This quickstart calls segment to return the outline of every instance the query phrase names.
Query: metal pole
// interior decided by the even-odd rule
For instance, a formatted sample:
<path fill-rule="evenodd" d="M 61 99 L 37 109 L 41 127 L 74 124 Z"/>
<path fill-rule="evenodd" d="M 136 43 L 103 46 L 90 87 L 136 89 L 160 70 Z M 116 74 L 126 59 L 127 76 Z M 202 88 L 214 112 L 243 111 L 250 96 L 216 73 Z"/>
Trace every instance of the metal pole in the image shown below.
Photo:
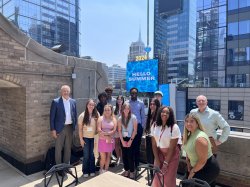
<path fill-rule="evenodd" d="M 149 0 L 147 0 L 147 47 L 149 47 Z M 149 52 L 147 52 L 147 59 L 149 59 Z"/>

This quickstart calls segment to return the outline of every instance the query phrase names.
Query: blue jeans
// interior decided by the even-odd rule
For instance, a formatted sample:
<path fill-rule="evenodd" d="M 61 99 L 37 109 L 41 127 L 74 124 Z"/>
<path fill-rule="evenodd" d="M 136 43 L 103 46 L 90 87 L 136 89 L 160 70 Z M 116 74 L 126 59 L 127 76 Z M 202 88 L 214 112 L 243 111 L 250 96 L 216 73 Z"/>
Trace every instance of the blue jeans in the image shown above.
<path fill-rule="evenodd" d="M 83 174 L 86 174 L 95 173 L 95 159 L 93 150 L 94 148 L 94 138 L 83 138 L 83 139 L 85 143 L 83 150 L 83 161 L 82 168 Z"/>

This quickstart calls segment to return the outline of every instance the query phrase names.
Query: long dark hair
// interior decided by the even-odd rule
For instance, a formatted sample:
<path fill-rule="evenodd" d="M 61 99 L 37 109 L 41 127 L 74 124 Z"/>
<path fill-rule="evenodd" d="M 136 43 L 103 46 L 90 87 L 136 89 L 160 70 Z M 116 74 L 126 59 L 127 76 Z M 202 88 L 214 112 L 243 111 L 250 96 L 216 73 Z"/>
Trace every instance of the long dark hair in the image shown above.
<path fill-rule="evenodd" d="M 83 125 L 86 124 L 86 125 L 90 125 L 91 119 L 91 117 L 92 117 L 96 118 L 97 119 L 99 117 L 98 112 L 96 108 L 96 104 L 93 99 L 89 99 L 86 104 L 85 111 L 83 119 Z M 88 104 L 92 101 L 93 101 L 95 105 L 91 116 L 90 116 L 88 109 L 87 105 L 88 107 Z"/>
<path fill-rule="evenodd" d="M 158 126 L 160 126 L 167 125 L 167 126 L 172 128 L 175 123 L 176 125 L 176 122 L 173 110 L 170 106 L 162 106 L 158 111 L 157 115 L 156 124 Z M 166 124 L 162 124 L 161 114 L 164 108 L 168 108 L 169 110 L 169 118 L 167 120 Z"/>
<path fill-rule="evenodd" d="M 160 103 L 158 99 L 156 98 L 152 98 L 150 102 L 148 103 L 150 104 L 152 102 L 156 105 L 156 109 L 151 115 L 151 110 L 149 105 L 149 107 L 147 118 L 145 131 L 146 133 L 150 133 L 150 129 L 152 124 L 151 123 L 151 122 L 155 122 L 156 120 L 158 110 L 160 107 Z"/>
<path fill-rule="evenodd" d="M 129 103 L 124 103 L 122 106 L 121 116 L 121 120 L 122 124 L 126 129 L 131 118 L 131 108 Z M 124 110 L 128 105 L 129 109 L 129 112 L 127 118 L 128 119 L 125 119 Z"/>
<path fill-rule="evenodd" d="M 124 97 L 122 95 L 118 95 L 120 96 L 117 96 L 116 100 L 116 104 L 114 112 L 115 115 L 118 115 L 119 114 L 119 110 L 118 99 L 121 98 L 122 102 L 122 106 L 124 103 Z"/>

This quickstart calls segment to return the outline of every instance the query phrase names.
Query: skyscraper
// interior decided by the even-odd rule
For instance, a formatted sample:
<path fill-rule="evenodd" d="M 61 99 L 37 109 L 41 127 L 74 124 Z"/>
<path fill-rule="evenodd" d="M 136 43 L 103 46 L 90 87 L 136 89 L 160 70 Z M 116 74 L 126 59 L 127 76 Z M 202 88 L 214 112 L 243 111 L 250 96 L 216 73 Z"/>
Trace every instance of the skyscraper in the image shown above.
<path fill-rule="evenodd" d="M 159 9 L 163 10 L 162 6 L 166 6 L 169 8 L 172 2 L 165 3 L 160 5 L 159 3 L 165 1 L 155 0 L 154 23 L 154 58 L 159 58 L 159 84 L 165 84 L 169 82 L 175 81 L 177 83 L 182 82 L 186 80 L 189 84 L 193 84 L 194 72 L 194 64 L 196 44 L 196 17 L 195 19 L 196 11 L 196 0 L 184 0 L 180 12 L 169 10 L 167 10 L 171 12 L 171 15 L 166 15 L 162 16 L 162 12 L 160 15 Z"/>
<path fill-rule="evenodd" d="M 59 44 L 61 45 L 61 52 L 68 55 L 79 56 L 79 4 L 78 0 L 68 1 L 70 0 L 35 0 L 31 1 L 23 0 L 0 0 L 0 12 L 12 22 L 21 30 L 39 43 L 49 48 Z"/>
<path fill-rule="evenodd" d="M 116 64 L 115 64 L 110 67 L 108 67 L 108 80 L 109 84 L 116 88 L 122 89 L 121 88 L 125 89 L 126 83 L 125 85 L 126 75 L 126 68 L 123 68 Z"/>
<path fill-rule="evenodd" d="M 197 86 L 210 87 L 250 87 L 250 0 L 204 0 L 202 1 L 197 1 L 197 55 L 195 68 L 197 72 L 195 82 Z"/>
<path fill-rule="evenodd" d="M 145 49 L 145 45 L 142 41 L 141 36 L 141 31 L 139 31 L 139 36 L 138 41 L 134 42 L 132 42 L 132 43 L 129 50 L 128 60 L 129 62 L 134 61 L 136 61 L 136 56 L 145 56 L 146 54 L 145 50 L 143 49 Z"/>

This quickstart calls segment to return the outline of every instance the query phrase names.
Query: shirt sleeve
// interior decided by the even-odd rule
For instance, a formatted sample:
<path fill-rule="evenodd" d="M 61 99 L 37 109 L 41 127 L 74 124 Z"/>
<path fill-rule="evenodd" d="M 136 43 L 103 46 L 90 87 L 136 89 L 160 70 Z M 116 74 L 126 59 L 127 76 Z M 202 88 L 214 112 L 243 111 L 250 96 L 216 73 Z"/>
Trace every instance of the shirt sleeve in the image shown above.
<path fill-rule="evenodd" d="M 219 139 L 220 142 L 222 143 L 226 141 L 227 140 L 230 133 L 230 127 L 228 123 L 226 121 L 222 116 L 220 113 L 218 113 L 217 118 L 216 120 L 219 127 L 222 131 L 222 133 Z"/>
<path fill-rule="evenodd" d="M 179 138 L 181 133 L 180 134 L 180 130 L 177 124 L 174 124 L 173 128 L 172 133 L 171 139 L 175 139 Z"/>

